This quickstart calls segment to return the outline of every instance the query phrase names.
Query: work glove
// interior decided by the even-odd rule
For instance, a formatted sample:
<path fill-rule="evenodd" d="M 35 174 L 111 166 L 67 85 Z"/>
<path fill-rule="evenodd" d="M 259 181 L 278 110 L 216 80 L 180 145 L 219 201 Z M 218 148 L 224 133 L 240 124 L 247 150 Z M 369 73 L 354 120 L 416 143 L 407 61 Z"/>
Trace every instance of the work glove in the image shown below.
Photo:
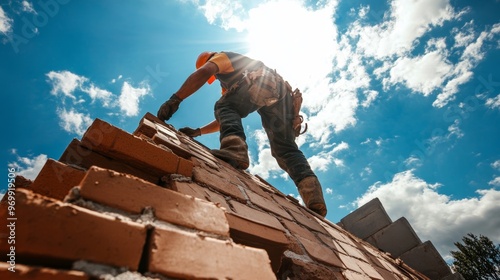
<path fill-rule="evenodd" d="M 201 129 L 199 128 L 194 129 L 187 127 L 183 127 L 185 128 L 180 128 L 179 131 L 185 134 L 190 137 L 196 137 L 201 136 Z"/>
<path fill-rule="evenodd" d="M 179 104 L 183 101 L 175 94 L 173 94 L 170 98 L 169 100 L 162 104 L 157 113 L 157 117 L 161 120 L 164 121 L 169 120 L 174 113 L 178 110 L 179 106 Z"/>

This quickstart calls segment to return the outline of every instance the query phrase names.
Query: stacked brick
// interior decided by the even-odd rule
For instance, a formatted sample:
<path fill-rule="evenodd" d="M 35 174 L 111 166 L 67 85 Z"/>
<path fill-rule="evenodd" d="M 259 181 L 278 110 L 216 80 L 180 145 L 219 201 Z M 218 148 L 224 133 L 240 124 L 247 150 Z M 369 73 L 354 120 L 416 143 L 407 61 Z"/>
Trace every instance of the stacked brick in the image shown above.
<path fill-rule="evenodd" d="M 15 198 L 17 215 L 15 252 L 16 256 L 16 272 L 11 272 L 7 261 L 0 266 L 0 279 L 287 279 L 428 279 L 421 274 L 378 250 L 373 246 L 304 208 L 292 197 L 285 195 L 259 177 L 233 168 L 212 156 L 207 148 L 162 122 L 150 114 L 146 114 L 132 135 L 97 118 L 80 140 L 73 140 L 66 149 L 59 160 L 48 160 L 38 176 L 31 184 L 24 182 L 17 186 Z M 0 230 L 0 254 L 5 260 L 11 249 L 7 241 L 8 229 L 3 226 Z M 6 220 L 8 213 L 5 198 L 0 207 L 0 219 Z"/>

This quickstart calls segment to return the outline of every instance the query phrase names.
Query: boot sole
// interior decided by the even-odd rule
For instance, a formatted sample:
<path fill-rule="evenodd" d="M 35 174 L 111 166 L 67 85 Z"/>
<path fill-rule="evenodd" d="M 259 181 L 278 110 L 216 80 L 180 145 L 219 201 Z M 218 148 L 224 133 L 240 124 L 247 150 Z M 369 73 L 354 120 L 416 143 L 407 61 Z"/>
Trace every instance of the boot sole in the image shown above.
<path fill-rule="evenodd" d="M 244 162 L 240 162 L 222 152 L 221 152 L 218 150 L 210 150 L 211 154 L 220 159 L 231 165 L 233 167 L 237 169 L 241 169 L 244 170 L 248 168 L 249 167 L 249 163 Z"/>

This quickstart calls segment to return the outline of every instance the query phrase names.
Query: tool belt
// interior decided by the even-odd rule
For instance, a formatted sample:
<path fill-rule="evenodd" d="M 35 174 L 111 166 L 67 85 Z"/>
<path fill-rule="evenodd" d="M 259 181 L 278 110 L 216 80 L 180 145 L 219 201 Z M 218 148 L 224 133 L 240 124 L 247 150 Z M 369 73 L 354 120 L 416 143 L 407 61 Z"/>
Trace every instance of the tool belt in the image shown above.
<path fill-rule="evenodd" d="M 248 91 L 251 102 L 261 107 L 270 106 L 274 104 L 283 98 L 288 94 L 291 96 L 293 117 L 292 122 L 292 127 L 295 137 L 305 133 L 308 127 L 306 122 L 303 131 L 302 129 L 303 117 L 300 113 L 301 106 L 303 101 L 302 94 L 298 88 L 292 91 L 292 88 L 277 72 L 266 67 L 261 67 L 260 69 L 252 71 L 245 70 L 241 81 L 235 85 L 235 88 L 239 87 L 241 83 L 246 83 L 248 87 Z"/>
<path fill-rule="evenodd" d="M 262 67 L 257 70 L 253 71 L 244 70 L 243 77 L 241 82 L 246 83 L 251 102 L 261 107 L 270 106 L 282 99 L 288 91 L 286 87 L 286 83 L 283 79 L 277 72 L 266 67 Z"/>

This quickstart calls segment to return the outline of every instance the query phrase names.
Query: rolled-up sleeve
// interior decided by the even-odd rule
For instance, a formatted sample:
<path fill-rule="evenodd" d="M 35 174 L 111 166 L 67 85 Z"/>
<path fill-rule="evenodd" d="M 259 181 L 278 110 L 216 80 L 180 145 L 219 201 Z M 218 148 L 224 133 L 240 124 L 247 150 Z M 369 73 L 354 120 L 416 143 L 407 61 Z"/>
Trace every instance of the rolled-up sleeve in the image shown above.
<path fill-rule="evenodd" d="M 234 71 L 234 69 L 231 62 L 229 58 L 226 54 L 222 53 L 217 53 L 211 58 L 207 61 L 214 63 L 218 66 L 218 73 L 221 74 L 225 74 L 230 73 Z"/>

